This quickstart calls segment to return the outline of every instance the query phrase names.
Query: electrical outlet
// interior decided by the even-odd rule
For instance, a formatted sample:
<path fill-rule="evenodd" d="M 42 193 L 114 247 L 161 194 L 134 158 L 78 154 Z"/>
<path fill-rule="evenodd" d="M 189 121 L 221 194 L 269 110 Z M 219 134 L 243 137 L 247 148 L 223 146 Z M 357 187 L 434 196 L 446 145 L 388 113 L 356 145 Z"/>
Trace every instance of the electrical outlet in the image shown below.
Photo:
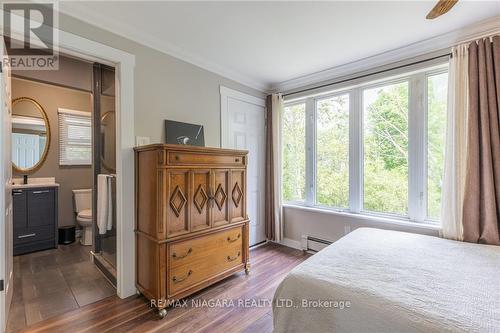
<path fill-rule="evenodd" d="M 135 141 L 136 147 L 140 146 L 147 145 L 150 143 L 150 139 L 149 137 L 137 136 L 136 135 Z"/>

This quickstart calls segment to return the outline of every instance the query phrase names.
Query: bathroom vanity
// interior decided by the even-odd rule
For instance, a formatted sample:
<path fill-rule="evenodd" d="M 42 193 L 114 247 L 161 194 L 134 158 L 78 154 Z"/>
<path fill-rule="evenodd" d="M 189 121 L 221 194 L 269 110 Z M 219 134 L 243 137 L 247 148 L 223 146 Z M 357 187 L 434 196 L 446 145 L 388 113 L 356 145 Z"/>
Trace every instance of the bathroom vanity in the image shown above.
<path fill-rule="evenodd" d="M 45 182 L 36 182 L 25 184 L 21 184 L 14 182 L 12 186 L 13 206 L 13 254 L 18 255 L 30 252 L 52 248 L 56 248 L 58 243 L 57 236 L 58 220 L 57 207 L 58 185 L 54 182 L 47 181 Z"/>

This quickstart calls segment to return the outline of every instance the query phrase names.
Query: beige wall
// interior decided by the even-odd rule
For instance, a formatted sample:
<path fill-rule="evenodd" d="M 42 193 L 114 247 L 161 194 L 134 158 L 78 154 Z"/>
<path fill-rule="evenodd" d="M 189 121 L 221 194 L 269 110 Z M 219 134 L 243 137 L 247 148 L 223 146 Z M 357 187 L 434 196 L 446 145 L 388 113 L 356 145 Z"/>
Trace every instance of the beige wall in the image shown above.
<path fill-rule="evenodd" d="M 302 235 L 314 236 L 323 239 L 334 241 L 338 240 L 348 232 L 361 227 L 369 227 L 415 233 L 438 236 L 438 232 L 436 229 L 407 225 L 376 221 L 372 218 L 362 217 L 355 217 L 344 214 L 337 214 L 329 212 L 315 211 L 311 209 L 288 206 L 284 208 L 284 237 L 295 242 L 300 242 Z"/>
<path fill-rule="evenodd" d="M 92 166 L 64 167 L 59 166 L 59 146 L 58 142 L 59 138 L 58 127 L 58 108 L 64 108 L 90 112 L 92 108 L 90 93 L 29 81 L 14 78 L 12 81 L 12 98 L 25 97 L 30 97 L 37 101 L 43 108 L 47 114 L 49 120 L 51 132 L 51 140 L 47 157 L 41 168 L 35 172 L 29 175 L 29 177 L 56 177 L 56 182 L 60 184 L 59 191 L 59 225 L 73 225 L 75 222 L 73 210 L 72 189 L 88 188 L 92 187 Z"/>
<path fill-rule="evenodd" d="M 116 35 L 63 14 L 59 21 L 59 29 L 99 42 L 135 55 L 136 64 L 134 73 L 135 126 L 135 135 L 150 137 L 151 142 L 164 142 L 164 120 L 169 119 L 200 124 L 205 126 L 205 142 L 207 146 L 220 146 L 220 101 L 219 86 L 221 85 L 263 98 L 265 94 L 183 61 Z"/>

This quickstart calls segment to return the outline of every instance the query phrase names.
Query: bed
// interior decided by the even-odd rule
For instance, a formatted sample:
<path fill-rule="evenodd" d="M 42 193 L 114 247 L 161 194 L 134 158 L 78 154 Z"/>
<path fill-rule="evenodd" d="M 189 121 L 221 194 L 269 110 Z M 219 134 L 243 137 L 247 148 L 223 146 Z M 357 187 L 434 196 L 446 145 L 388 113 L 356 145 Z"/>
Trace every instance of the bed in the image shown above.
<path fill-rule="evenodd" d="M 428 236 L 369 228 L 359 228 L 316 254 L 292 270 L 279 285 L 274 295 L 273 310 L 274 333 L 308 332 L 427 332 L 500 332 L 500 247 L 465 243 Z"/>

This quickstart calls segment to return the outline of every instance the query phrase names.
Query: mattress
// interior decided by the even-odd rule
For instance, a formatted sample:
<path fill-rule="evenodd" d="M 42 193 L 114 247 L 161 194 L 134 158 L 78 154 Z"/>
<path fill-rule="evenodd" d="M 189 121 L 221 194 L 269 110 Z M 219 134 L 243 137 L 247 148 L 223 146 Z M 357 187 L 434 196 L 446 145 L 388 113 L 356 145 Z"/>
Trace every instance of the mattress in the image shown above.
<path fill-rule="evenodd" d="M 369 228 L 359 228 L 316 254 L 292 270 L 281 283 L 275 292 L 273 306 L 274 333 L 309 332 L 483 332 L 500 332 L 500 247 L 466 243 L 442 239 L 435 237 Z"/>

